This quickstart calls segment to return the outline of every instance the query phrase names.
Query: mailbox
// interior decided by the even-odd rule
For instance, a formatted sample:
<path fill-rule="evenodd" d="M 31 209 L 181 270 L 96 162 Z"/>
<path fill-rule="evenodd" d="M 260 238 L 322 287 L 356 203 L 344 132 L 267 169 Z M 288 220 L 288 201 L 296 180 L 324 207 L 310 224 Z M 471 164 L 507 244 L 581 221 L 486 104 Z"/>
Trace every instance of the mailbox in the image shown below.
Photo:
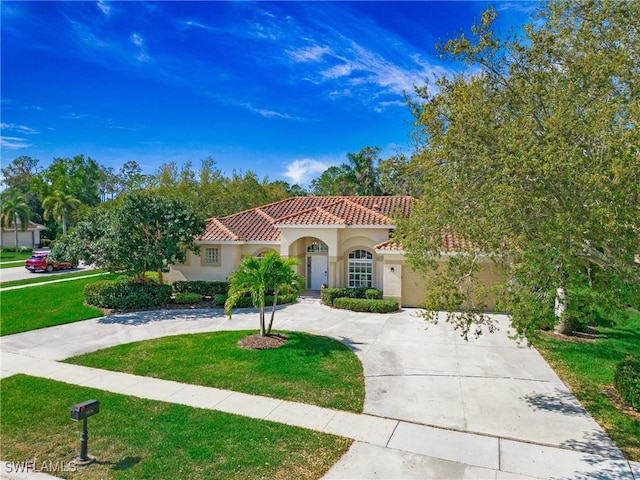
<path fill-rule="evenodd" d="M 100 402 L 96 400 L 90 400 L 77 404 L 71 407 L 71 419 L 75 421 L 84 420 L 89 417 L 98 413 L 99 411 L 99 406 Z"/>

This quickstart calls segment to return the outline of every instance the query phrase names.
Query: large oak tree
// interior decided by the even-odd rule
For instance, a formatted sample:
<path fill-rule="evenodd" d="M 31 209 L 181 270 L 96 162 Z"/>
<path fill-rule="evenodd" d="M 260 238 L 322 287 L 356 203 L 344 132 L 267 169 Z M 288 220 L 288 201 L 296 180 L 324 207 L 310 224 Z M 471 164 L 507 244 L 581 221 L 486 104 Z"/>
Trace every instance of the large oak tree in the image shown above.
<path fill-rule="evenodd" d="M 422 141 L 412 162 L 421 173 L 425 194 L 409 221 L 400 225 L 404 244 L 417 268 L 436 271 L 428 279 L 426 307 L 431 311 L 446 309 L 449 319 L 466 333 L 490 321 L 476 295 L 470 295 L 479 283 L 474 281 L 480 254 L 491 254 L 508 269 L 509 278 L 500 291 L 500 306 L 510 314 L 519 334 L 527 335 L 562 311 L 565 320 L 583 319 L 598 309 L 610 312 L 637 301 L 638 267 L 633 258 L 640 250 L 640 1 L 565 1 L 549 2 L 522 32 L 502 42 L 493 32 L 495 12 L 487 9 L 471 37 L 461 36 L 439 46 L 443 56 L 466 64 L 469 68 L 462 74 L 416 89 L 420 99 L 412 104 Z M 476 245 L 458 255 L 442 257 L 442 235 L 448 231 Z"/>

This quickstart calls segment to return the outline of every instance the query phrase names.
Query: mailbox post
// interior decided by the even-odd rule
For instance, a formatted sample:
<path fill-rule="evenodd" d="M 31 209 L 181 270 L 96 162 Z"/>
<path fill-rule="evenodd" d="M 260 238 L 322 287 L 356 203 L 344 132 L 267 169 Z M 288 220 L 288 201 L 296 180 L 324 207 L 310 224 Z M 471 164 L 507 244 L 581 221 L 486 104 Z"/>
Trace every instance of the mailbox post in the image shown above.
<path fill-rule="evenodd" d="M 79 457 L 74 461 L 78 465 L 87 465 L 94 461 L 88 457 L 88 436 L 87 421 L 88 417 L 99 413 L 99 401 L 95 400 L 89 400 L 75 405 L 71 407 L 71 420 L 78 421 L 82 420 L 83 424 L 81 436 L 80 453 Z"/>

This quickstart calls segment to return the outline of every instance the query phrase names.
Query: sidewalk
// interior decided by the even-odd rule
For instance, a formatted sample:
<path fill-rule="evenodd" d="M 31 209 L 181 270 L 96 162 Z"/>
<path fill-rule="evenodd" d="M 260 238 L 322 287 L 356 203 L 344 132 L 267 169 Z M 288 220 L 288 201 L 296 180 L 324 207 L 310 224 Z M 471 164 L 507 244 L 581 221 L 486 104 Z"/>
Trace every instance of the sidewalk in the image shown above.
<path fill-rule="evenodd" d="M 210 311 L 152 312 L 114 316 L 0 338 L 2 353 L 2 377 L 22 373 L 134 396 L 223 411 L 263 420 L 274 421 L 348 437 L 356 440 L 346 455 L 327 473 L 326 478 L 492 478 L 610 478 L 634 480 L 632 468 L 638 473 L 637 464 L 632 466 L 560 383 L 533 349 L 518 347 L 502 335 L 460 345 L 458 335 L 443 325 L 426 329 L 410 312 L 392 315 L 369 315 L 337 311 L 312 302 L 281 309 L 276 316 L 277 328 L 310 331 L 336 337 L 351 346 L 364 363 L 366 389 L 365 414 L 355 414 L 270 398 L 60 363 L 63 358 L 117 344 L 179 333 L 251 328 L 256 324 L 255 312 L 238 312 L 231 321 Z M 456 396 L 451 384 L 457 384 L 460 395 Z"/>

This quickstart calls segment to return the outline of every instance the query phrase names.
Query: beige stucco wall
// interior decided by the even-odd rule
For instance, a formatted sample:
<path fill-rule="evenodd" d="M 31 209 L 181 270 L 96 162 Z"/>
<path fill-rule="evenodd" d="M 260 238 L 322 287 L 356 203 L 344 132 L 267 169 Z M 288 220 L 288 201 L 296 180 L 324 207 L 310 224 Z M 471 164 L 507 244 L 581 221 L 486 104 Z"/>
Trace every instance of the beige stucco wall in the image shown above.
<path fill-rule="evenodd" d="M 229 274 L 235 270 L 242 257 L 243 245 L 215 244 L 201 244 L 200 248 L 213 247 L 219 247 L 220 266 L 202 265 L 201 256 L 189 251 L 187 261 L 183 264 L 178 264 L 171 266 L 170 270 L 165 276 L 166 280 L 170 283 L 181 280 L 226 280 Z"/>
<path fill-rule="evenodd" d="M 422 274 L 413 270 L 410 264 L 404 262 L 404 255 L 398 252 L 385 253 L 380 256 L 384 259 L 382 268 L 384 272 L 383 285 L 383 294 L 384 298 L 399 300 L 402 306 L 409 307 L 417 307 L 424 300 L 424 280 Z M 478 281 L 489 287 L 505 280 L 506 274 L 503 269 L 496 265 L 488 258 L 483 258 L 481 262 L 481 266 L 477 274 Z M 497 298 L 495 294 L 490 294 L 485 301 L 489 310 L 494 310 Z"/>
<path fill-rule="evenodd" d="M 18 228 L 18 245 L 35 248 L 39 247 L 40 241 L 40 230 L 36 229 L 31 229 L 23 231 Z M 2 246 L 15 246 L 15 231 L 11 228 L 7 228 L 2 231 Z"/>

